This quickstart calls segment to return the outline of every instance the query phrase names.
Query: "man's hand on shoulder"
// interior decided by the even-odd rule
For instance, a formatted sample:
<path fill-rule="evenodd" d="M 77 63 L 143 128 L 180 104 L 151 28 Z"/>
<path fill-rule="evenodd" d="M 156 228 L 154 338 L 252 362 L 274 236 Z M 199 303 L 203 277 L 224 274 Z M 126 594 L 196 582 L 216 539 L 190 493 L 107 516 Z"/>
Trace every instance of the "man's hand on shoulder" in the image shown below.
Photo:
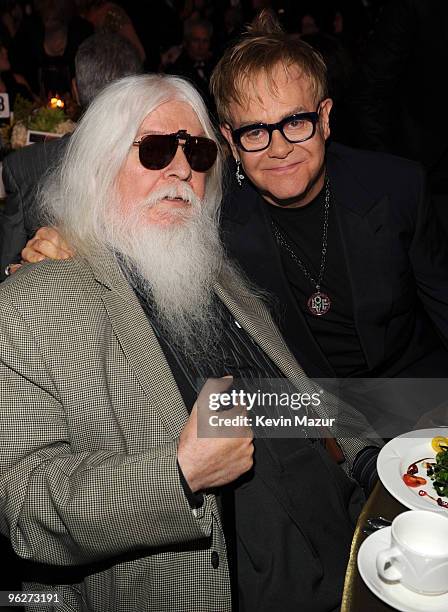
<path fill-rule="evenodd" d="M 60 235 L 57 229 L 50 227 L 41 227 L 36 233 L 27 243 L 21 253 L 23 263 L 35 263 L 48 258 L 57 260 L 62 259 L 68 259 L 74 256 L 74 252 Z"/>

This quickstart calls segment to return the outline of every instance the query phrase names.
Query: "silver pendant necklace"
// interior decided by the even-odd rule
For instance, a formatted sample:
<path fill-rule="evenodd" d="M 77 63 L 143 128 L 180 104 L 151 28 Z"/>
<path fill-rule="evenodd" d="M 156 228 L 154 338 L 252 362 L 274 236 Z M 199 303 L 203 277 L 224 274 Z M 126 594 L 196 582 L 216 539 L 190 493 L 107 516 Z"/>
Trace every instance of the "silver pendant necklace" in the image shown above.
<path fill-rule="evenodd" d="M 315 292 L 310 295 L 307 301 L 307 308 L 312 315 L 317 316 L 321 316 L 326 314 L 331 308 L 331 299 L 327 294 L 321 291 L 321 287 L 326 265 L 328 225 L 330 201 L 330 189 L 328 177 L 325 178 L 325 195 L 324 214 L 322 234 L 322 240 L 321 257 L 319 273 L 317 279 L 314 278 L 298 256 L 294 248 L 289 240 L 274 221 L 271 221 L 275 238 L 280 247 L 284 249 L 301 270 L 306 279 L 310 281 L 315 288 Z"/>

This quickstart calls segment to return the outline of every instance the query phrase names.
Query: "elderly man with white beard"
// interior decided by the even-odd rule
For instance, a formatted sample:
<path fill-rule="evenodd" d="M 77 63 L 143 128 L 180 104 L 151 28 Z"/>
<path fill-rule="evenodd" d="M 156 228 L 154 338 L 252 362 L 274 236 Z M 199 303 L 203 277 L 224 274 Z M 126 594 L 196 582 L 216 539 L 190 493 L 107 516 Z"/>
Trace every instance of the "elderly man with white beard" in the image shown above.
<path fill-rule="evenodd" d="M 354 521 L 364 499 L 360 488 L 350 475 L 355 458 L 370 441 L 340 438 L 344 470 L 334 461 L 320 439 L 256 440 L 255 449 L 250 428 L 242 426 L 234 437 L 199 437 L 197 428 L 198 407 L 206 405 L 208 394 L 225 392 L 234 376 L 250 378 L 288 378 L 297 389 L 307 390 L 311 385 L 285 345 L 264 304 L 225 257 L 219 237 L 217 217 L 221 193 L 221 153 L 204 105 L 194 88 L 178 77 L 150 75 L 125 78 L 107 87 L 90 106 L 71 139 L 66 153 L 42 191 L 42 209 L 77 253 L 73 258 L 25 266 L 0 289 L 0 429 L 4 435 L 0 451 L 0 527 L 18 556 L 30 562 L 23 590 L 55 594 L 60 611 L 122 612 L 126 610 L 164 612 L 226 612 L 232 609 L 227 548 L 224 537 L 226 527 L 234 555 L 231 571 L 237 575 L 241 610 L 249 610 L 253 568 L 246 558 L 266 558 L 272 580 L 278 580 L 278 592 L 301 579 L 304 592 L 328 610 L 337 606 Z M 266 531 L 264 545 L 260 548 L 259 527 Z M 269 600 L 266 609 L 275 610 L 275 601 Z"/>

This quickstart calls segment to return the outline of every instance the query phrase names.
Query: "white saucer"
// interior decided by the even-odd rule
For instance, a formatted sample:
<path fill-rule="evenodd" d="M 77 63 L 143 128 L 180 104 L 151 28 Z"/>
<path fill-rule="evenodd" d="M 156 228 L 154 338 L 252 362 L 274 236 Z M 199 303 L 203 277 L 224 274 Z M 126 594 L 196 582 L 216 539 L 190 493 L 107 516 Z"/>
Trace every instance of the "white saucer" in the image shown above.
<path fill-rule="evenodd" d="M 376 558 L 378 553 L 390 546 L 390 526 L 373 533 L 361 545 L 358 554 L 357 563 L 360 574 L 368 588 L 380 599 L 401 612 L 448 612 L 448 593 L 440 595 L 424 595 L 416 593 L 404 587 L 398 583 L 387 584 L 378 576 L 376 568 Z"/>

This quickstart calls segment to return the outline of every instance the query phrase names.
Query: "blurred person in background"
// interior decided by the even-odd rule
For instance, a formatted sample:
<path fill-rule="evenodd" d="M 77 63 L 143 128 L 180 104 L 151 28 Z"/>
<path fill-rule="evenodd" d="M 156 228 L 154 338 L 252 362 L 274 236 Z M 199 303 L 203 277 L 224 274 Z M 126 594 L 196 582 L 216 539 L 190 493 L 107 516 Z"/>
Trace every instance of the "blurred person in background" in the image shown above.
<path fill-rule="evenodd" d="M 30 87 L 26 80 L 23 76 L 12 71 L 11 64 L 9 60 L 8 50 L 6 45 L 0 38 L 0 93 L 8 93 L 10 110 L 13 111 L 16 96 L 19 95 L 26 99 L 32 101 L 36 99 L 32 92 Z"/>
<path fill-rule="evenodd" d="M 6 44 L 12 40 L 13 40 L 23 20 L 24 14 L 22 3 L 16 0 L 0 0 L 0 38 Z"/>
<path fill-rule="evenodd" d="M 145 70 L 149 72 L 163 72 L 164 67 L 177 59 L 181 49 L 183 33 L 183 25 L 180 16 L 182 0 L 151 0 L 151 2 L 143 2 L 139 0 L 126 0 L 126 10 L 144 48 L 146 57 L 145 62 Z"/>
<path fill-rule="evenodd" d="M 74 61 L 77 49 L 83 40 L 93 33 L 93 28 L 87 22 L 76 15 L 73 0 L 36 0 L 34 13 L 24 20 L 10 48 L 10 58 L 13 69 L 24 75 L 35 93 L 41 98 L 42 102 L 46 104 L 49 98 L 56 95 L 62 98 L 71 96 L 71 80 L 74 75 Z"/>
<path fill-rule="evenodd" d="M 201 94 L 204 99 L 209 110 L 213 111 L 213 100 L 209 91 L 209 84 L 211 73 L 216 61 L 212 49 L 212 41 L 213 29 L 212 25 L 209 21 L 202 19 L 192 19 L 186 21 L 184 25 L 184 35 L 183 50 L 175 62 L 166 68 L 166 73 L 181 76 L 192 82 Z"/>
<path fill-rule="evenodd" d="M 117 33 L 127 39 L 135 48 L 139 56 L 142 63 L 145 61 L 146 55 L 145 50 L 135 30 L 133 23 L 123 7 L 107 0 L 74 0 L 80 15 L 90 23 L 94 28 L 96 32 L 100 32 Z"/>
<path fill-rule="evenodd" d="M 215 8 L 214 3 L 209 0 L 185 0 L 184 6 L 180 14 L 182 20 L 185 22 L 189 20 L 196 20 L 204 19 L 211 22 L 213 19 L 214 10 Z"/>
<path fill-rule="evenodd" d="M 72 0 L 36 0 L 35 4 L 36 12 L 40 17 L 44 28 L 42 45 L 39 49 L 40 54 L 38 71 L 39 93 L 43 102 L 56 95 L 64 99 L 69 97 L 71 92 L 71 81 L 74 75 L 74 63 L 75 55 L 79 45 L 86 36 L 92 32 L 87 23 L 80 20 L 75 14 Z"/>

